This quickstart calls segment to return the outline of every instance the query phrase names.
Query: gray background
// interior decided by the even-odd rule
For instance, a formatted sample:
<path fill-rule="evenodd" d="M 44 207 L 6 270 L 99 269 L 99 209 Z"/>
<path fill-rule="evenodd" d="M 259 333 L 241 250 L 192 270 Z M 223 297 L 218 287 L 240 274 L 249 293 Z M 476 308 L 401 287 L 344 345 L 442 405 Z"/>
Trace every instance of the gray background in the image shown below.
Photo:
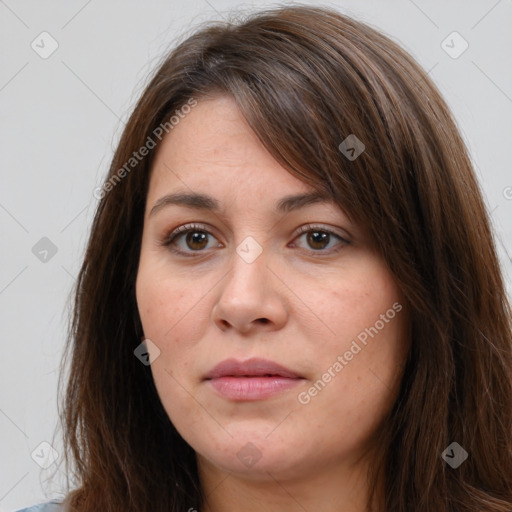
<path fill-rule="evenodd" d="M 102 182 L 124 122 L 140 93 L 151 68 L 176 38 L 207 19 L 222 19 L 232 7 L 242 12 L 265 6 L 276 6 L 276 2 L 240 2 L 225 0 L 149 1 L 33 1 L 0 0 L 0 44 L 2 60 L 0 71 L 1 174 L 0 211 L 2 246 L 0 265 L 0 292 L 2 356 L 0 363 L 0 512 L 9 511 L 59 496 L 64 473 L 58 470 L 53 484 L 44 482 L 57 468 L 61 452 L 60 439 L 53 436 L 57 421 L 57 373 L 66 334 L 69 294 L 79 268 L 96 202 L 92 192 Z M 445 1 L 441 0 L 306 2 L 334 6 L 388 33 L 414 56 L 440 87 L 455 115 L 472 156 L 498 235 L 498 249 L 510 292 L 511 288 L 512 252 L 512 180 L 510 150 L 512 138 L 512 72 L 510 67 L 512 0 Z M 470 44 L 467 50 L 454 59 L 440 45 L 455 30 Z M 51 443 L 59 456 L 57 462 L 44 471 L 35 460 L 47 460 L 48 446 L 40 443 Z M 51 50 L 50 39 L 39 35 L 46 30 L 58 44 L 57 50 L 45 60 L 31 47 L 33 40 L 39 52 Z M 452 54 L 462 49 L 463 40 L 448 38 Z M 41 253 L 50 246 L 47 237 L 58 252 Z"/>

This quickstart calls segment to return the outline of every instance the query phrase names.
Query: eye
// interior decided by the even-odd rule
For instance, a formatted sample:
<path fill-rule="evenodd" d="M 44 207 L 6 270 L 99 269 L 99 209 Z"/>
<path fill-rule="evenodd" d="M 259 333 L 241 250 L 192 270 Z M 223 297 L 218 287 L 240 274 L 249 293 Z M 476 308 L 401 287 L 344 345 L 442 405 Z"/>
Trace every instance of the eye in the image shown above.
<path fill-rule="evenodd" d="M 306 242 L 313 252 L 322 252 L 326 253 L 337 252 L 350 243 L 340 235 L 322 226 L 315 226 L 310 224 L 300 228 L 299 234 L 292 243 L 292 246 L 295 246 L 295 241 L 301 238 L 305 238 Z M 333 245 L 331 242 L 338 240 L 338 244 L 334 244 L 335 249 L 332 249 Z M 324 250 L 330 246 L 330 250 Z"/>
<path fill-rule="evenodd" d="M 220 248 L 224 246 L 209 232 L 206 226 L 199 224 L 188 224 L 179 227 L 172 232 L 162 241 L 162 245 L 169 248 L 171 251 L 181 255 L 194 257 L 208 249 L 216 247 Z M 325 227 L 308 224 L 300 228 L 298 234 L 289 246 L 296 247 L 296 240 L 304 238 L 311 249 L 305 249 L 312 252 L 328 254 L 337 252 L 350 243 L 340 235 Z M 218 243 L 213 243 L 215 239 Z M 208 239 L 212 236 L 213 240 Z"/>
<path fill-rule="evenodd" d="M 202 250 L 213 247 L 222 247 L 222 244 L 219 242 L 208 247 L 210 241 L 209 238 L 214 236 L 207 230 L 205 226 L 197 224 L 188 224 L 180 227 L 175 230 L 161 243 L 172 251 L 182 255 L 193 256 L 190 252 L 205 252 Z"/>

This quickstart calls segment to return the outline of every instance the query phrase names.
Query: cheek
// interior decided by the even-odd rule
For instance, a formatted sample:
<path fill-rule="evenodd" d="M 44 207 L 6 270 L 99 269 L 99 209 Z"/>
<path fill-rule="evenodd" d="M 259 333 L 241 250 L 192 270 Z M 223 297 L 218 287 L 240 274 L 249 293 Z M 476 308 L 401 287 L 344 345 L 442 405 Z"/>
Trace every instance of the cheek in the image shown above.
<path fill-rule="evenodd" d="M 206 287 L 206 293 L 202 286 L 195 286 L 187 276 L 166 275 L 162 277 L 156 272 L 141 267 L 137 278 L 136 295 L 144 336 L 152 341 L 160 351 L 159 357 L 152 363 L 151 368 L 156 386 L 163 401 L 168 397 L 173 402 L 180 402 L 177 398 L 183 390 L 179 384 L 189 387 L 187 383 L 193 380 L 194 367 L 204 354 L 204 348 L 201 344 L 210 320 L 211 300 L 207 292 L 212 286 Z M 186 409 L 189 397 L 185 394 L 182 398 Z"/>
<path fill-rule="evenodd" d="M 194 417 L 194 403 L 186 391 L 188 387 L 187 380 L 193 361 L 193 349 L 201 327 L 194 321 L 202 304 L 190 289 L 185 289 L 186 283 L 180 284 L 180 280 L 175 278 L 161 279 L 157 272 L 153 272 L 147 267 L 140 266 L 136 284 L 136 295 L 138 307 L 145 338 L 150 339 L 160 349 L 160 354 L 150 366 L 156 388 L 163 406 L 173 423 L 183 417 Z"/>
<path fill-rule="evenodd" d="M 318 361 L 316 378 L 322 378 L 322 374 L 330 382 L 329 370 L 337 375 L 329 386 L 331 392 L 323 394 L 325 399 L 334 400 L 336 395 L 341 394 L 353 403 L 354 408 L 357 409 L 356 403 L 360 401 L 375 406 L 392 389 L 399 374 L 408 346 L 407 321 L 403 298 L 392 277 L 382 264 L 367 265 L 358 272 L 339 282 L 339 286 L 335 286 L 331 283 L 330 289 L 316 295 L 317 315 L 329 329 L 326 337 L 322 336 L 321 345 L 308 346 L 306 356 L 311 360 Z M 339 364 L 335 367 L 338 371 L 333 368 L 337 360 Z"/>
<path fill-rule="evenodd" d="M 193 288 L 183 279 L 168 276 L 162 277 L 156 272 L 152 272 L 148 268 L 141 267 L 137 278 L 136 291 L 137 303 L 145 336 L 165 344 L 170 339 L 177 337 L 181 338 L 186 335 L 183 331 L 195 324 L 190 319 L 198 316 L 196 309 L 201 308 L 200 299 L 200 294 L 194 292 Z"/>
<path fill-rule="evenodd" d="M 394 281 L 388 271 L 380 265 L 373 263 L 362 266 L 359 271 L 343 276 L 343 279 L 338 279 L 338 284 L 332 281 L 311 299 L 317 307 L 318 315 L 329 327 L 331 339 L 341 341 L 353 338 L 373 325 L 392 307 L 395 302 L 402 304 L 399 291 Z"/>

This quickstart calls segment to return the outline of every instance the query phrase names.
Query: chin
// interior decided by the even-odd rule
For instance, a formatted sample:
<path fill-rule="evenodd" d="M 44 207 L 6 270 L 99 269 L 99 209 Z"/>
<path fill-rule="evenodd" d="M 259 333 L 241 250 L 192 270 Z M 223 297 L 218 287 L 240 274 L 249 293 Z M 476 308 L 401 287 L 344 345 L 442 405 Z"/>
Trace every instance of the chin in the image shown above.
<path fill-rule="evenodd" d="M 292 440 L 288 436 L 288 442 L 281 436 L 272 437 L 275 433 L 269 434 L 273 429 L 254 429 L 253 433 L 246 429 L 244 433 L 234 433 L 232 429 L 228 429 L 234 436 L 228 440 L 224 439 L 217 442 L 218 450 L 212 451 L 212 444 L 201 451 L 201 456 L 211 464 L 223 471 L 235 474 L 247 479 L 265 481 L 273 477 L 282 479 L 295 478 L 300 474 L 302 466 L 311 468 L 310 463 L 306 463 L 307 453 L 302 457 L 298 447 L 305 445 L 302 440 Z"/>

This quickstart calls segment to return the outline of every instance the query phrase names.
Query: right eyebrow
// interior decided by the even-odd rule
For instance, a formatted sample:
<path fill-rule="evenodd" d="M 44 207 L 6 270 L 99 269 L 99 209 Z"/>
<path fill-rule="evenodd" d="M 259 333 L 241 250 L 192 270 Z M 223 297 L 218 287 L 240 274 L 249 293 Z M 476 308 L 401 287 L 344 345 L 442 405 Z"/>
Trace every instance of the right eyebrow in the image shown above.
<path fill-rule="evenodd" d="M 163 208 L 170 205 L 179 205 L 195 209 L 200 209 L 214 211 L 220 211 L 220 205 L 218 201 L 212 197 L 204 194 L 188 193 L 175 193 L 166 195 L 157 200 L 150 212 L 149 216 L 151 216 Z"/>

